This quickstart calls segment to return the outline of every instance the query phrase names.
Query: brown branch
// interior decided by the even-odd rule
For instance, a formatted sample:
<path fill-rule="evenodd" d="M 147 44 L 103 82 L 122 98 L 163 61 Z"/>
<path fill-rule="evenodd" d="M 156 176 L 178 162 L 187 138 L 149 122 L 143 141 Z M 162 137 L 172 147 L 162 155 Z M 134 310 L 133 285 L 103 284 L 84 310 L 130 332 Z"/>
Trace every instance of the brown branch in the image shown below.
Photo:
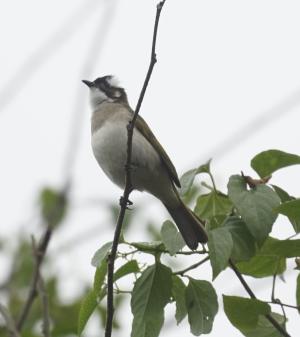
<path fill-rule="evenodd" d="M 38 271 L 38 276 L 37 289 L 41 300 L 43 315 L 43 321 L 42 328 L 43 336 L 46 337 L 50 337 L 50 324 L 49 307 L 48 296 L 46 291 L 44 282 L 43 278 L 41 274 L 40 267 Z M 35 238 L 32 235 L 32 243 L 33 253 L 35 257 L 35 259 L 38 259 L 39 253 L 36 244 Z"/>
<path fill-rule="evenodd" d="M 12 317 L 8 311 L 6 307 L 4 307 L 0 302 L 0 312 L 5 322 L 6 326 L 7 329 L 11 337 L 21 337 L 18 331 L 14 321 Z"/>
<path fill-rule="evenodd" d="M 245 280 L 240 272 L 231 259 L 229 260 L 229 264 L 232 269 L 249 295 L 252 299 L 257 299 L 255 295 Z M 287 337 L 291 337 L 285 329 L 269 314 L 266 314 L 265 316 L 268 321 L 273 325 L 275 329 L 277 329 L 279 333 L 283 336 Z"/>
<path fill-rule="evenodd" d="M 152 43 L 152 46 L 150 63 L 144 83 L 142 88 L 134 114 L 132 119 L 127 126 L 128 135 L 127 146 L 127 158 L 125 168 L 125 186 L 123 194 L 120 200 L 120 210 L 114 235 L 111 251 L 108 257 L 108 270 L 107 293 L 107 312 L 105 332 L 105 337 L 111 337 L 112 333 L 112 327 L 114 311 L 113 298 L 113 282 L 114 266 L 120 235 L 125 214 L 129 200 L 129 196 L 132 190 L 131 175 L 132 142 L 134 126 L 151 76 L 155 64 L 157 60 L 156 57 L 156 42 L 158 26 L 161 11 L 165 2 L 165 0 L 158 3 L 156 13 Z"/>
<path fill-rule="evenodd" d="M 49 306 L 48 295 L 45 286 L 44 281 L 41 275 L 39 275 L 38 288 L 39 294 L 41 299 L 43 315 L 43 321 L 42 328 L 43 336 L 45 337 L 49 337 L 51 336 L 50 329 L 50 321 Z"/>
<path fill-rule="evenodd" d="M 204 263 L 210 259 L 210 257 L 208 256 L 206 257 L 200 261 L 184 269 L 173 273 L 175 275 L 180 275 L 182 276 L 187 272 L 191 270 L 196 268 Z"/>
<path fill-rule="evenodd" d="M 21 331 L 31 309 L 31 307 L 37 295 L 39 277 L 40 273 L 40 268 L 45 256 L 46 251 L 52 234 L 52 227 L 48 226 L 45 233 L 36 249 L 35 268 L 34 270 L 30 288 L 27 298 L 17 323 L 17 327 L 18 331 Z"/>

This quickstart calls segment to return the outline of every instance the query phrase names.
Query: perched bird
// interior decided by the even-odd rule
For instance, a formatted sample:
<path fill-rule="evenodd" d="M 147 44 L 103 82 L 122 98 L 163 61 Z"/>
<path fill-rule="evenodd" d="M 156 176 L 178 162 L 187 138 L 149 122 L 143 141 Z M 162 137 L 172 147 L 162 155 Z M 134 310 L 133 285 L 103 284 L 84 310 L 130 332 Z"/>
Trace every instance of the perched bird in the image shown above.
<path fill-rule="evenodd" d="M 199 242 L 204 243 L 208 241 L 206 232 L 200 220 L 182 201 L 175 186 L 180 187 L 180 182 L 176 171 L 170 159 L 142 117 L 138 116 L 134 127 L 132 147 L 131 173 L 132 187 L 137 190 L 149 192 L 156 197 L 163 203 L 174 220 L 186 243 L 192 249 L 196 249 Z M 82 80 L 90 88 L 90 101 L 92 110 L 91 127 L 93 152 L 98 163 L 107 176 L 122 189 L 125 185 L 125 165 L 127 157 L 127 126 L 133 115 L 134 111 L 130 108 L 124 88 L 120 87 L 116 79 L 112 76 L 105 76 L 92 81 Z"/>

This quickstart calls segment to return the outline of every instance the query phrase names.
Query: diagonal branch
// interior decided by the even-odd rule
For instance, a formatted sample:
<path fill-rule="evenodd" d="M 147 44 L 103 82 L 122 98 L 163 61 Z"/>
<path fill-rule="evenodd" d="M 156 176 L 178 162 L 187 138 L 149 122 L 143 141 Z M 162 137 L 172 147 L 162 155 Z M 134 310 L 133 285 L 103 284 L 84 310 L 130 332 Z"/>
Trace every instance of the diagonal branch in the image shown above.
<path fill-rule="evenodd" d="M 114 312 L 113 299 L 113 284 L 114 264 L 121 232 L 125 214 L 129 200 L 129 196 L 132 190 L 131 175 L 132 140 L 134 127 L 147 87 L 155 64 L 157 60 L 156 57 L 156 42 L 158 26 L 161 11 L 165 2 L 165 0 L 158 3 L 157 8 L 153 34 L 151 55 L 150 64 L 147 73 L 139 98 L 132 120 L 129 123 L 127 127 L 128 134 L 127 147 L 127 158 L 125 168 L 125 186 L 123 194 L 120 200 L 120 210 L 114 235 L 111 251 L 108 257 L 108 270 L 107 293 L 107 314 L 105 332 L 105 337 L 111 337 L 112 333 L 112 325 Z"/>
<path fill-rule="evenodd" d="M 240 272 L 231 259 L 229 260 L 229 264 L 232 269 L 236 275 L 247 292 L 252 299 L 256 299 L 256 297 L 255 295 Z M 269 314 L 266 314 L 265 316 L 268 321 L 273 325 L 275 329 L 277 329 L 279 333 L 283 336 L 287 337 L 291 337 L 285 329 Z"/>
<path fill-rule="evenodd" d="M 7 329 L 10 334 L 11 337 L 21 337 L 18 331 L 14 321 L 6 307 L 4 307 L 0 302 L 0 313 L 2 316 L 5 322 L 6 326 Z"/>
<path fill-rule="evenodd" d="M 48 226 L 44 235 L 41 241 L 36 249 L 35 268 L 34 270 L 30 288 L 26 301 L 19 318 L 17 322 L 17 328 L 20 332 L 26 320 L 31 309 L 31 307 L 37 295 L 38 285 L 40 272 L 40 268 L 44 259 L 45 255 L 52 233 L 52 227 Z"/>

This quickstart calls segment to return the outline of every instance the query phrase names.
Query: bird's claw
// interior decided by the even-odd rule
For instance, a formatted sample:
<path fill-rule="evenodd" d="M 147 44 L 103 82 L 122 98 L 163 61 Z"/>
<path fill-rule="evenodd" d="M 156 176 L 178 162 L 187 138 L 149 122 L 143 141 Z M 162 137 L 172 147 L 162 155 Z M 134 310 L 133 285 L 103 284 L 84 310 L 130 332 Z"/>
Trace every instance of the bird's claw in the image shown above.
<path fill-rule="evenodd" d="M 133 202 L 128 199 L 126 201 L 123 196 L 121 196 L 119 202 L 120 206 L 123 207 L 124 207 L 125 205 L 126 209 L 132 210 L 129 208 L 127 207 L 133 205 Z"/>

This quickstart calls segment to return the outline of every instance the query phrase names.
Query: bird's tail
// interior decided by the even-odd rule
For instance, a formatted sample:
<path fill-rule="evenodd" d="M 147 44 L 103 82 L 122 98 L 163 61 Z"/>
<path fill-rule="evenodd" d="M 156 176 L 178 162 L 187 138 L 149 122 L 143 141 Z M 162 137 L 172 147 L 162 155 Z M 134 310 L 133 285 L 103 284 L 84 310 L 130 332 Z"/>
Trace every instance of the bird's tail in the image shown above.
<path fill-rule="evenodd" d="M 175 206 L 170 207 L 165 204 L 165 206 L 176 224 L 188 247 L 193 250 L 197 249 L 198 245 L 198 242 L 203 243 L 207 243 L 208 239 L 206 231 L 200 219 L 182 202 L 180 198 L 177 193 L 179 203 Z"/>

